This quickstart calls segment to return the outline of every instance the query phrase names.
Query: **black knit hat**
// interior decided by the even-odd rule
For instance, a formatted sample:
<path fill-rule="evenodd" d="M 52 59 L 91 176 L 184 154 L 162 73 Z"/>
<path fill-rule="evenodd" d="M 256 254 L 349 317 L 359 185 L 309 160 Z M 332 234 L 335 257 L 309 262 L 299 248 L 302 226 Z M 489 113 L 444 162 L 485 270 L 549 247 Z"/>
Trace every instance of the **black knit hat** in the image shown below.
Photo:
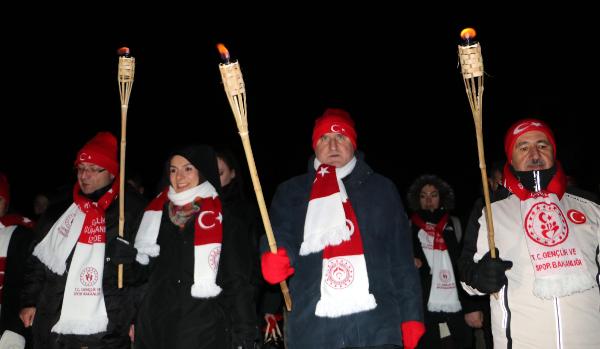
<path fill-rule="evenodd" d="M 215 153 L 212 147 L 205 145 L 189 145 L 172 152 L 167 161 L 167 179 L 169 171 L 171 159 L 176 155 L 180 155 L 186 159 L 200 172 L 200 176 L 210 182 L 219 194 L 221 191 L 220 180 L 219 178 L 217 162 Z"/>

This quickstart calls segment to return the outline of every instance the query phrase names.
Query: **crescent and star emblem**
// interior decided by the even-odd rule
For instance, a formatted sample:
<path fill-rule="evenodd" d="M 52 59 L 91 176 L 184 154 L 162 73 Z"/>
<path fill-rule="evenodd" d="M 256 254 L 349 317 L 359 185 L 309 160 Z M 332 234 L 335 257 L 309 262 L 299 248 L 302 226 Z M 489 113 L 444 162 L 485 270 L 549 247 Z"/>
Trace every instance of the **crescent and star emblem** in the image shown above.
<path fill-rule="evenodd" d="M 577 210 L 572 209 L 567 212 L 567 216 L 573 223 L 578 224 L 582 224 L 586 222 L 586 216 L 581 212 Z"/>
<path fill-rule="evenodd" d="M 199 214 L 198 219 L 198 223 L 201 228 L 206 230 L 209 229 L 213 228 L 215 225 L 214 219 L 213 222 L 211 225 L 206 225 L 203 221 L 204 216 L 208 214 L 214 215 L 214 211 L 203 211 Z M 215 220 L 219 220 L 219 222 L 222 222 L 222 216 L 220 212 L 219 214 Z"/>
<path fill-rule="evenodd" d="M 514 129 L 513 134 L 516 135 L 524 131 L 530 126 L 535 126 L 539 127 L 542 126 L 541 123 L 535 122 L 527 122 L 520 124 Z"/>
<path fill-rule="evenodd" d="M 344 133 L 345 131 L 345 129 L 344 128 L 337 124 L 333 124 L 330 128 L 331 132 L 336 133 Z"/>

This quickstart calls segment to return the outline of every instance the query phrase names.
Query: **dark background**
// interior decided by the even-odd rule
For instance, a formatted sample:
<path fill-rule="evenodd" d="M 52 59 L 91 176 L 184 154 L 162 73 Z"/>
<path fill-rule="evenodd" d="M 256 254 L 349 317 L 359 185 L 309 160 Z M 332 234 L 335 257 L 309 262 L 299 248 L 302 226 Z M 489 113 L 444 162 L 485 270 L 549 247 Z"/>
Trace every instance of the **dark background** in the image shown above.
<path fill-rule="evenodd" d="M 221 83 L 216 43 L 223 42 L 241 65 L 247 90 L 250 137 L 265 196 L 269 202 L 278 183 L 306 170 L 313 121 L 327 106 L 347 108 L 357 123 L 358 145 L 373 168 L 396 182 L 403 196 L 413 179 L 424 173 L 438 173 L 455 188 L 459 214 L 464 215 L 480 192 L 481 184 L 473 122 L 458 64 L 457 51 L 460 30 L 468 26 L 477 28 L 486 72 L 483 99 L 484 138 L 487 163 L 504 158 L 502 143 L 505 130 L 520 117 L 538 117 L 548 122 L 555 131 L 559 156 L 569 174 L 574 175 L 584 189 L 597 191 L 599 182 L 597 113 L 598 83 L 597 29 L 590 9 L 574 7 L 524 13 L 521 8 L 508 8 L 505 14 L 495 9 L 471 9 L 468 13 L 426 5 L 420 10 L 399 10 L 398 4 L 333 9 L 290 3 L 288 8 L 243 8 L 228 4 L 205 10 L 175 6 L 125 10 L 69 9 L 82 12 L 76 16 L 35 16 L 22 12 L 12 14 L 20 19 L 4 29 L 4 42 L 0 145 L 0 169 L 8 174 L 12 184 L 13 208 L 29 214 L 33 197 L 38 191 L 50 191 L 61 184 L 74 184 L 73 159 L 83 144 L 101 129 L 120 135 L 120 105 L 117 80 L 117 47 L 128 46 L 136 60 L 135 80 L 130 100 L 127 129 L 127 170 L 141 173 L 150 196 L 156 192 L 155 187 L 168 152 L 178 145 L 193 142 L 230 145 L 245 162 L 237 129 Z"/>

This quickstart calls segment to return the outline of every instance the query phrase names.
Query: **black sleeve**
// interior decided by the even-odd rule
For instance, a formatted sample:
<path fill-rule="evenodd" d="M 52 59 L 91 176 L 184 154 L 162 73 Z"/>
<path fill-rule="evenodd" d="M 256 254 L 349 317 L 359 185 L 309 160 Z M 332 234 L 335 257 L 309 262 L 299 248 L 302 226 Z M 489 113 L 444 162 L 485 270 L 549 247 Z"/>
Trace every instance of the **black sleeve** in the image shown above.
<path fill-rule="evenodd" d="M 476 263 L 472 260 L 477 250 L 477 242 L 480 225 L 478 221 L 482 213 L 483 206 L 483 202 L 480 198 L 474 205 L 468 220 L 463 239 L 463 248 L 458 263 L 459 276 L 460 280 L 470 285 L 475 271 Z"/>
<path fill-rule="evenodd" d="M 257 256 L 253 247 L 253 237 L 241 223 L 234 217 L 225 213 L 224 222 L 230 223 L 223 225 L 223 235 L 222 248 L 217 279 L 217 283 L 223 288 L 223 302 L 231 320 L 232 330 L 232 338 L 234 345 L 239 345 L 245 342 L 254 340 L 258 333 L 256 313 L 255 287 L 252 282 L 255 260 Z"/>

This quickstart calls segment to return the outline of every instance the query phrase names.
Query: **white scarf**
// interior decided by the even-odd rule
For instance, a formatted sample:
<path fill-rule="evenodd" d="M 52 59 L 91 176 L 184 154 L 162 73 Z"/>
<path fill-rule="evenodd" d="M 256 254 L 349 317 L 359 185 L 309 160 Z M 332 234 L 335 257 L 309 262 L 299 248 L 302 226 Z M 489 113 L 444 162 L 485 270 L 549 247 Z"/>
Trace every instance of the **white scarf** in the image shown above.
<path fill-rule="evenodd" d="M 104 301 L 103 280 L 106 234 L 105 210 L 115 199 L 118 186 L 118 180 L 114 180 L 112 188 L 95 203 L 79 194 L 79 187 L 76 183 L 74 190 L 74 202 L 56 222 L 44 238 L 35 248 L 33 254 L 53 272 L 62 276 L 66 270 L 66 262 L 71 252 L 75 248 L 69 269 L 63 297 L 62 307 L 59 320 L 50 331 L 63 334 L 76 334 L 87 335 L 106 331 L 108 323 L 108 318 Z"/>
<path fill-rule="evenodd" d="M 452 265 L 447 246 L 443 238 L 443 232 L 446 226 L 449 217 L 447 213 L 443 216 L 437 224 L 425 222 L 415 213 L 411 218 L 412 222 L 421 228 L 418 232 L 418 237 L 429 266 L 432 279 L 429 297 L 427 305 L 428 310 L 432 312 L 457 312 L 461 310 L 461 306 L 458 295 L 455 278 Z"/>
<path fill-rule="evenodd" d="M 323 251 L 322 275 L 321 280 L 321 297 L 316 306 L 315 314 L 320 317 L 337 317 L 373 309 L 378 305 L 373 295 L 369 293 L 369 281 L 360 232 L 356 217 L 341 179 L 353 171 L 357 158 L 353 158 L 349 163 L 340 168 L 321 164 L 316 158 L 314 167 L 317 171 L 311 192 L 311 196 L 305 220 L 304 240 L 301 247 L 300 255 L 307 255 L 314 252 Z"/>
<path fill-rule="evenodd" d="M 565 191 L 566 181 L 562 167 L 557 162 L 557 171 L 545 190 L 530 192 L 521 184 L 506 165 L 504 171 L 506 187 L 520 199 L 521 220 L 526 238 L 526 242 L 535 276 L 533 294 L 540 298 L 547 299 L 565 296 L 584 291 L 596 286 L 593 278 L 586 267 L 576 235 L 570 232 L 569 223 L 560 200 Z"/>
<path fill-rule="evenodd" d="M 177 194 L 171 186 L 159 194 L 146 209 L 135 240 L 135 246 L 138 251 L 136 259 L 140 264 L 147 265 L 150 257 L 157 257 L 160 253 L 160 247 L 157 242 L 164 206 L 170 200 L 175 206 L 182 206 L 190 203 L 197 198 L 201 198 L 201 210 L 195 218 L 194 241 L 194 283 L 191 288 L 191 296 L 198 298 L 208 298 L 217 296 L 223 290 L 216 283 L 222 240 L 222 217 L 221 202 L 215 189 L 209 182 L 205 181 L 200 185 Z"/>

